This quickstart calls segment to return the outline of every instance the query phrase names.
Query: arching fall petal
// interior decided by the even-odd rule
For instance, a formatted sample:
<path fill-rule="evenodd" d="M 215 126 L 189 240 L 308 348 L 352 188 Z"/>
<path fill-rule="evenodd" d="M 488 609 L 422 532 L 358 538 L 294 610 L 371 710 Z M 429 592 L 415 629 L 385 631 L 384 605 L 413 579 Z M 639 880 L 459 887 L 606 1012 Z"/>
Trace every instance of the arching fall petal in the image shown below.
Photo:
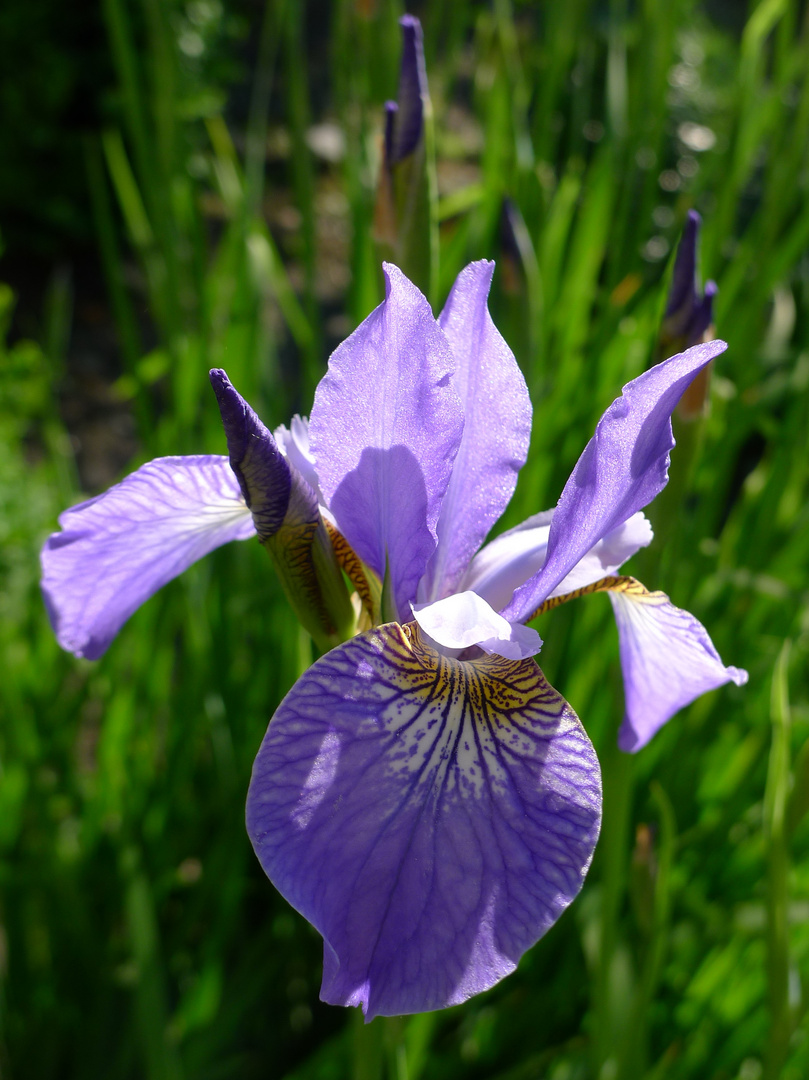
<path fill-rule="evenodd" d="M 732 681 L 739 686 L 748 681 L 747 671 L 723 664 L 706 630 L 693 615 L 674 606 L 664 592 L 650 592 L 631 577 L 622 585 L 609 591 L 618 627 L 625 696 L 625 713 L 618 740 L 621 750 L 634 751 L 641 749 L 674 714 L 704 693 Z"/>
<path fill-rule="evenodd" d="M 65 511 L 58 520 L 63 531 L 50 536 L 42 551 L 42 587 L 49 615 L 60 646 L 80 656 L 94 660 L 104 653 L 122 625 L 145 600 L 203 556 L 227 542 L 255 536 L 255 526 L 227 458 L 218 456 L 162 457 L 149 462 L 103 494 Z"/>
<path fill-rule="evenodd" d="M 276 887 L 324 936 L 324 1001 L 362 1006 L 367 1017 L 431 1010 L 457 1003 L 489 987 L 514 969 L 521 955 L 550 927 L 580 889 L 599 832 L 601 796 L 600 773 L 593 749 L 574 712 L 549 685 L 533 660 L 511 661 L 490 655 L 474 662 L 451 661 L 428 648 L 415 626 L 386 625 L 366 632 L 322 657 L 294 686 L 274 716 L 255 764 L 247 805 L 248 830 L 261 863 Z"/>
<path fill-rule="evenodd" d="M 651 592 L 630 576 L 609 576 L 600 580 L 548 599 L 534 615 L 575 599 L 598 592 L 609 592 L 618 628 L 625 697 L 625 713 L 618 740 L 621 750 L 632 752 L 641 749 L 674 714 L 704 693 L 730 682 L 741 686 L 748 681 L 747 671 L 723 664 L 707 632 L 700 622 L 688 612 L 675 607 L 663 591 Z"/>

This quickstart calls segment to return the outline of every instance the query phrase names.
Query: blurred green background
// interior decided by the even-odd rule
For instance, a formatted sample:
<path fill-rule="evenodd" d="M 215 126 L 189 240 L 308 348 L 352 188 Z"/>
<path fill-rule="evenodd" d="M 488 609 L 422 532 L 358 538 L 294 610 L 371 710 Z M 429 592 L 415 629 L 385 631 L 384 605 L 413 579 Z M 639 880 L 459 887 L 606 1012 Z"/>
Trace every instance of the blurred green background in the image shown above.
<path fill-rule="evenodd" d="M 155 455 L 226 450 L 206 370 L 220 365 L 271 427 L 308 408 L 329 352 L 381 298 L 371 227 L 383 102 L 396 94 L 403 4 L 388 0 L 131 0 L 6 0 L 0 11 L 0 282 L 0 1077 L 33 1078 L 490 1080 L 803 1080 L 809 1073 L 809 699 L 805 674 L 809 632 L 809 39 L 805 4 L 792 0 L 571 0 L 420 3 L 434 116 L 441 270 L 431 289 L 439 307 L 457 271 L 472 258 L 497 258 L 491 311 L 524 370 L 536 409 L 531 455 L 502 528 L 554 503 L 601 410 L 653 360 L 673 253 L 688 208 L 703 213 L 702 277 L 717 280 L 716 333 L 730 343 L 713 376 L 711 411 L 677 482 L 676 499 L 657 514 L 657 538 L 635 572 L 704 621 L 725 661 L 749 669 L 750 685 L 713 692 L 677 716 L 636 758 L 614 749 L 622 705 L 615 630 L 606 598 L 584 600 L 542 618 L 543 670 L 579 713 L 601 756 L 605 785 L 604 832 L 581 897 L 509 978 L 485 995 L 443 1013 L 363 1024 L 356 1013 L 319 1004 L 320 939 L 265 880 L 244 832 L 243 805 L 253 757 L 274 708 L 310 655 L 257 543 L 231 545 L 194 567 L 138 611 L 100 663 L 79 662 L 55 646 L 38 592 L 38 550 L 61 510 Z"/>

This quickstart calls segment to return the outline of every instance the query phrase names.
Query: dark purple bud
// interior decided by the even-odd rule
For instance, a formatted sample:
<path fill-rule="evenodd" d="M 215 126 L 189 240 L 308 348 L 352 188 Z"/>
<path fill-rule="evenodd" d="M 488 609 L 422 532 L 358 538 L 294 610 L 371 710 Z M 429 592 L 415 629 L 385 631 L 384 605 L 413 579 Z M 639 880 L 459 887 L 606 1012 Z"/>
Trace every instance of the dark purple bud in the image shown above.
<path fill-rule="evenodd" d="M 702 299 L 696 305 L 694 309 L 691 322 L 688 328 L 687 335 L 689 343 L 697 343 L 703 340 L 704 335 L 713 322 L 713 300 L 718 291 L 718 287 L 713 280 L 706 283 Z"/>
<path fill-rule="evenodd" d="M 666 320 L 677 315 L 685 309 L 690 309 L 696 297 L 696 267 L 698 238 L 701 221 L 700 214 L 690 209 L 677 252 L 665 315 Z"/>
<path fill-rule="evenodd" d="M 253 516 L 255 527 L 260 539 L 264 540 L 276 533 L 283 522 L 289 506 L 292 486 L 292 477 L 290 467 L 271 434 L 252 409 L 234 388 L 223 370 L 215 368 L 208 373 L 219 406 L 226 436 L 231 467 L 238 480 L 245 501 Z"/>
<path fill-rule="evenodd" d="M 519 209 L 511 198 L 507 196 L 503 199 L 500 227 L 501 251 L 504 258 L 520 265 L 522 258 L 522 252 L 517 233 L 526 228 Z"/>
<path fill-rule="evenodd" d="M 715 283 L 709 282 L 701 296 L 697 282 L 697 252 L 701 219 L 696 211 L 690 210 L 675 259 L 671 285 L 661 333 L 661 350 L 664 356 L 702 342 L 712 322 L 712 302 L 717 290 Z"/>
<path fill-rule="evenodd" d="M 419 20 L 413 16 L 406 15 L 400 20 L 403 36 L 403 49 L 397 102 L 386 103 L 385 152 L 387 165 L 391 167 L 408 157 L 414 152 L 422 136 L 423 126 L 423 99 L 428 93 L 426 70 L 424 58 L 422 29 Z"/>

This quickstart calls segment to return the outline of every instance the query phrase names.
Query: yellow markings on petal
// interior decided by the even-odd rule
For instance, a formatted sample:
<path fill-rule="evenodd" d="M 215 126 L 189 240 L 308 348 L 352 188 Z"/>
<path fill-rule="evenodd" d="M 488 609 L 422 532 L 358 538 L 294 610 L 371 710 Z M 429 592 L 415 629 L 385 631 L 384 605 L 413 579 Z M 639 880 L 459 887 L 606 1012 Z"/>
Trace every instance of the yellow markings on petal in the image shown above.
<path fill-rule="evenodd" d="M 380 622 L 382 586 L 376 575 L 364 565 L 345 538 L 332 523 L 323 519 L 339 565 L 354 587 L 361 602 L 365 617 L 360 619 L 359 629 L 364 630 Z"/>
<path fill-rule="evenodd" d="M 356 701 L 374 701 L 368 731 L 383 730 L 388 743 L 385 756 L 390 776 L 402 777 L 426 793 L 418 797 L 432 800 L 443 794 L 463 793 L 486 798 L 498 793 L 514 792 L 515 776 L 531 776 L 530 785 L 537 783 L 535 772 L 541 768 L 549 785 L 564 773 L 568 787 L 572 776 L 592 769 L 591 761 L 584 762 L 589 745 L 576 714 L 547 681 L 532 657 L 517 661 L 485 654 L 467 661 L 440 655 L 416 624 L 387 623 L 355 638 L 357 653 L 344 654 L 362 657 L 351 678 L 359 684 Z"/>
<path fill-rule="evenodd" d="M 612 591 L 622 593 L 629 599 L 658 605 L 669 601 L 668 595 L 660 591 L 651 592 L 636 579 L 630 576 L 608 576 L 591 584 L 565 594 L 552 597 L 548 599 L 524 621 L 528 622 L 542 614 L 574 599 L 599 592 Z"/>
<path fill-rule="evenodd" d="M 318 516 L 315 521 L 297 520 L 284 522 L 274 534 L 261 541 L 271 557 L 287 597 L 300 620 L 322 651 L 327 651 L 353 635 L 355 621 L 347 591 L 322 519 Z"/>
<path fill-rule="evenodd" d="M 410 651 L 414 662 L 408 666 L 412 672 L 413 663 L 427 676 L 434 696 L 448 695 L 462 705 L 465 713 L 478 721 L 506 722 L 518 715 L 541 711 L 545 722 L 558 719 L 567 708 L 566 703 L 548 683 L 533 658 L 516 661 L 494 654 L 483 654 L 472 660 L 453 659 L 438 653 L 429 643 L 416 622 L 400 627 L 402 640 L 399 652 Z"/>

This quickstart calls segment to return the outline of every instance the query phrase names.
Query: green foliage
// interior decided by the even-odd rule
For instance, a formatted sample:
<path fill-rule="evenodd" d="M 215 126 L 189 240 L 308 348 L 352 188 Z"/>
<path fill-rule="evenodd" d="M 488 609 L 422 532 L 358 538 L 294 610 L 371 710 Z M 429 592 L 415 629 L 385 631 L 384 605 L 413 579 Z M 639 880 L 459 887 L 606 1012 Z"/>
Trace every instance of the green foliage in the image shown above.
<path fill-rule="evenodd" d="M 72 296 L 68 278 L 57 272 L 49 285 L 37 342 L 11 338 L 12 292 L 0 290 L 0 1010 L 0 1074 L 14 1078 L 189 1078 L 586 1080 L 799 1080 L 809 1072 L 809 799 L 809 700 L 805 676 L 809 631 L 809 200 L 809 31 L 798 0 L 759 0 L 738 27 L 721 25 L 697 2 L 458 3 L 421 5 L 434 117 L 440 217 L 440 301 L 465 261 L 498 258 L 491 311 L 525 371 L 536 409 L 532 450 L 504 527 L 552 504 L 602 410 L 652 359 L 666 292 L 667 262 L 689 206 L 703 212 L 702 275 L 718 280 L 717 333 L 731 345 L 714 372 L 711 411 L 690 448 L 692 470 L 677 505 L 664 504 L 637 573 L 705 622 L 724 660 L 750 670 L 750 685 L 713 692 L 679 715 L 635 758 L 614 749 L 622 705 L 615 631 L 603 597 L 544 616 L 542 668 L 581 716 L 603 760 L 605 831 L 581 898 L 508 979 L 487 994 L 441 1014 L 361 1024 L 355 1014 L 319 1005 L 320 940 L 265 881 L 244 833 L 242 808 L 253 757 L 273 709 L 311 655 L 256 544 L 230 545 L 173 582 L 132 618 L 101 662 L 78 662 L 57 649 L 37 592 L 37 550 L 62 508 L 82 497 L 58 397 L 70 373 Z M 371 225 L 382 102 L 396 93 L 399 2 L 246 3 L 241 27 L 218 1 L 104 0 L 99 9 L 112 70 L 81 141 L 83 185 L 124 371 L 110 391 L 137 421 L 140 461 L 161 454 L 225 450 L 206 369 L 221 365 L 271 426 L 308 407 L 329 350 L 380 299 Z M 233 41 L 246 28 L 255 57 L 247 104 L 225 107 L 235 65 Z M 44 127 L 77 67 L 69 53 L 58 79 L 25 105 Z M 9 4 L 2 17 L 20 40 L 43 29 L 27 5 Z M 60 216 L 59 184 L 51 177 L 41 220 Z M 29 123 L 16 97 L 15 131 Z"/>

